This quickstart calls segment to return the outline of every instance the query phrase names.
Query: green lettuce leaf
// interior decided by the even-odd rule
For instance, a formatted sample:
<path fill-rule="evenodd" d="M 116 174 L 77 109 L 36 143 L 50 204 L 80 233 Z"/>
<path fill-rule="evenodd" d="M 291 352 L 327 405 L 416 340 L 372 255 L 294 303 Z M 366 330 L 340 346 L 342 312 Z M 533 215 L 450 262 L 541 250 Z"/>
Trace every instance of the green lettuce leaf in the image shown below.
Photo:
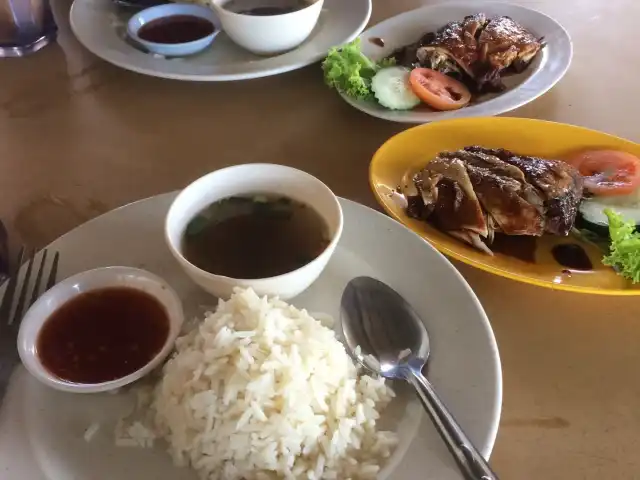
<path fill-rule="evenodd" d="M 603 263 L 613 267 L 624 277 L 628 279 L 633 283 L 640 283 L 640 233 L 636 231 L 636 224 L 632 221 L 625 221 L 622 216 L 610 209 L 605 209 L 604 213 L 608 216 L 610 239 L 611 237 L 610 253 L 603 258 Z"/>
<path fill-rule="evenodd" d="M 379 69 L 394 64 L 393 59 L 385 59 L 380 62 L 375 62 L 364 55 L 361 51 L 360 39 L 358 38 L 353 41 L 339 47 L 335 47 L 331 49 L 322 64 L 325 82 L 328 86 L 354 99 L 365 100 L 373 99 L 373 94 L 371 90 L 371 80 Z"/>

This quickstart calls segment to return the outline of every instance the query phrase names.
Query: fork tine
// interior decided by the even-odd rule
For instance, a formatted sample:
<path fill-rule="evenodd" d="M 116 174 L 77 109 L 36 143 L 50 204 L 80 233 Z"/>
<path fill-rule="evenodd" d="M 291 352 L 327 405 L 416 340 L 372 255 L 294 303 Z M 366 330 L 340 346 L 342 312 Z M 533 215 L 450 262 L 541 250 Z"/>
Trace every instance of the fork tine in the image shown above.
<path fill-rule="evenodd" d="M 21 321 L 28 290 L 34 262 L 35 260 L 35 249 L 31 249 L 28 255 L 28 259 L 27 268 L 18 297 L 18 301 L 14 315 L 10 324 Z"/>
<path fill-rule="evenodd" d="M 31 298 L 29 302 L 29 306 L 31 306 L 39 296 L 40 286 L 44 272 L 44 268 L 47 256 L 47 250 L 45 249 L 42 253 L 41 259 L 34 285 Z"/>
<path fill-rule="evenodd" d="M 53 287 L 56 282 L 58 265 L 59 259 L 59 252 L 56 252 L 54 256 L 53 264 L 52 265 L 49 276 L 46 286 L 46 290 L 48 290 Z"/>
<path fill-rule="evenodd" d="M 22 247 L 19 253 L 16 264 L 13 268 L 0 308 L 0 320 L 10 325 L 11 315 L 11 310 L 14 298 L 14 294 L 16 289 L 25 249 Z"/>

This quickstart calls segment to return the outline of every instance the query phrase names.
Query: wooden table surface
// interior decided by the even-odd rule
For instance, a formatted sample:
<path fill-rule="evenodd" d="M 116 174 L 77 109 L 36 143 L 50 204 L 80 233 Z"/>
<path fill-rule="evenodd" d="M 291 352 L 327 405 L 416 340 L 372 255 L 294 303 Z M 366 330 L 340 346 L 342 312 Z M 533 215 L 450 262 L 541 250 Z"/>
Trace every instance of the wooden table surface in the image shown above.
<path fill-rule="evenodd" d="M 141 198 L 179 188 L 204 173 L 226 165 L 250 162 L 288 163 L 323 179 L 337 194 L 375 207 L 367 182 L 368 162 L 378 146 L 405 126 L 371 118 L 347 105 L 324 85 L 317 65 L 279 76 L 243 82 L 200 84 L 155 79 L 131 73 L 102 62 L 82 48 L 68 29 L 69 0 L 54 0 L 54 9 L 61 31 L 59 42 L 26 59 L 0 61 L 0 213 L 14 239 L 39 247 L 83 222 L 113 208 Z M 555 292 L 510 281 L 458 265 L 486 308 L 498 340 L 504 370 L 504 402 L 502 419 L 492 462 L 503 479 L 619 480 L 640 478 L 640 383 L 636 374 L 640 361 L 640 298 L 610 298 Z M 565 78 L 550 93 L 511 114 L 583 125 L 640 141 L 636 114 L 640 105 L 640 55 L 636 45 L 640 2 L 633 0 L 522 0 L 518 2 L 556 17 L 571 33 L 575 47 L 574 63 Z M 375 0 L 371 24 L 400 12 L 434 2 L 414 0 Z"/>

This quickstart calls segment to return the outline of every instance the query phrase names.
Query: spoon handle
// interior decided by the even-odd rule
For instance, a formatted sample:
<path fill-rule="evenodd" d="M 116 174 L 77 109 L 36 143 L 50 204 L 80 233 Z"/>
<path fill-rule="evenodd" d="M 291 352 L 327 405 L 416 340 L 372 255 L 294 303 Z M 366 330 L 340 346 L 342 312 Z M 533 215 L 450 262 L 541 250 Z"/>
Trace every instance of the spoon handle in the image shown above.
<path fill-rule="evenodd" d="M 465 480 L 498 480 L 497 476 L 491 469 L 489 465 L 466 435 L 460 426 L 441 400 L 432 385 L 420 372 L 412 371 L 413 375 L 409 376 L 408 380 L 415 388 L 423 405 L 428 413 L 442 438 L 455 460 L 464 476 Z"/>

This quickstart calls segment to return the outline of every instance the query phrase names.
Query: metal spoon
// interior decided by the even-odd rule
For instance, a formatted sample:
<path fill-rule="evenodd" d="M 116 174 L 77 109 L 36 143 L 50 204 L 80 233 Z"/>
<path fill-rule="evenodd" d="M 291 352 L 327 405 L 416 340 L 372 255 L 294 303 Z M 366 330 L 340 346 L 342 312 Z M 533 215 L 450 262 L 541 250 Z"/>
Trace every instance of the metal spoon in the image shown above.
<path fill-rule="evenodd" d="M 424 407 L 458 465 L 466 480 L 498 480 L 497 476 L 467 436 L 436 393 L 430 382 L 423 376 L 422 371 L 430 352 L 429 337 L 424 325 L 409 303 L 390 287 L 375 279 L 368 277 L 359 277 L 350 281 L 343 294 L 341 302 L 341 322 L 347 345 L 360 363 L 369 370 L 386 378 L 406 380 L 413 385 Z"/>

